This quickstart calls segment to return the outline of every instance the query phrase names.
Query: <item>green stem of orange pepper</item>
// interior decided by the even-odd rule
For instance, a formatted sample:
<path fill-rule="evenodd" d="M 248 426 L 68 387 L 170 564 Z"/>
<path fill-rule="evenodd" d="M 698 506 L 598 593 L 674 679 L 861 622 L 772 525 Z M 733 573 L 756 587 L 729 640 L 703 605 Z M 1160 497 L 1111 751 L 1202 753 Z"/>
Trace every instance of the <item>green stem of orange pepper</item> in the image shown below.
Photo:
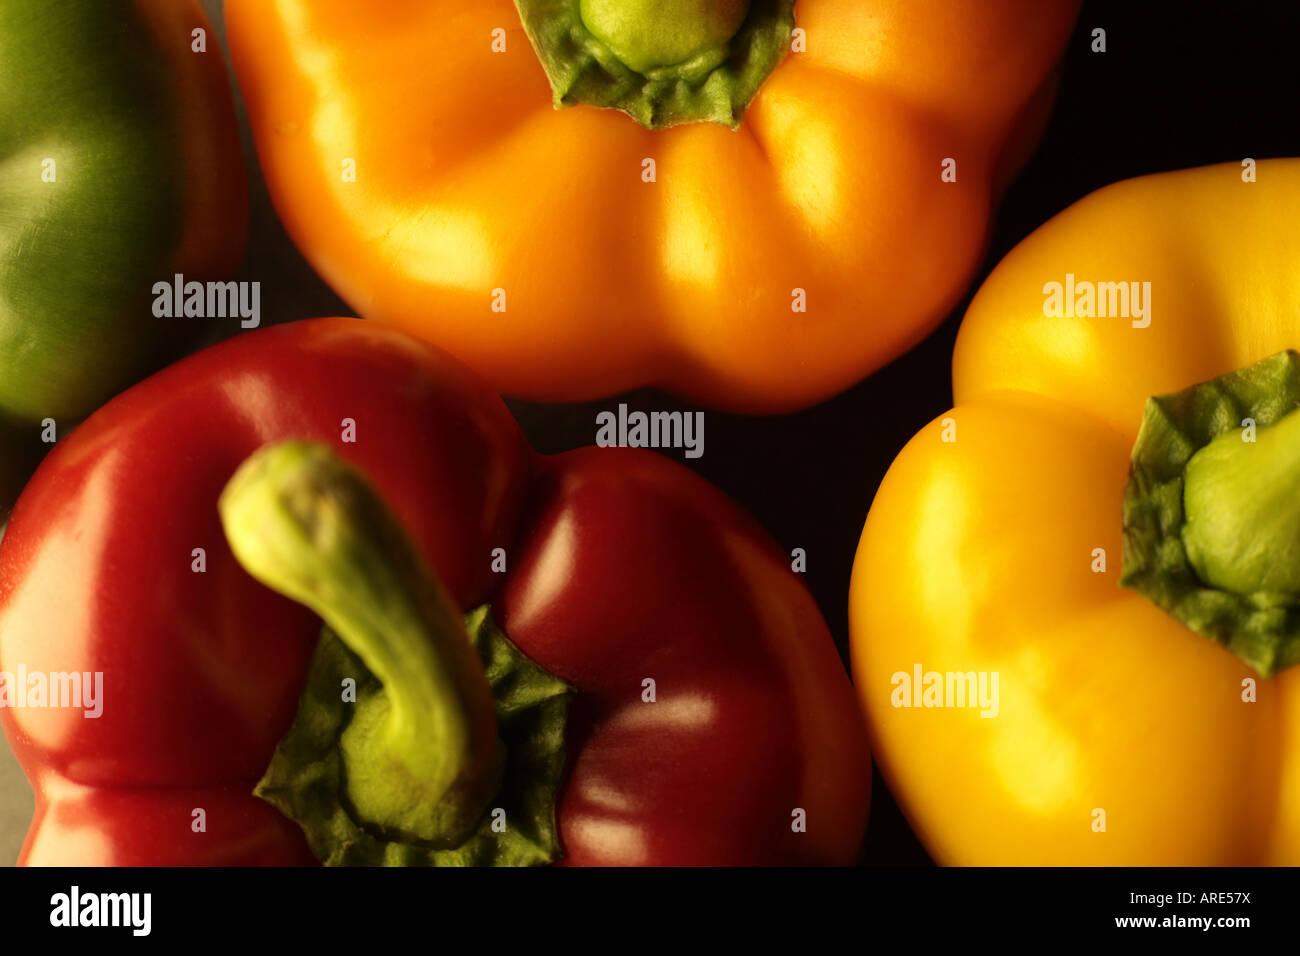
<path fill-rule="evenodd" d="M 556 108 L 583 105 L 620 109 L 651 130 L 701 120 L 736 128 L 749 102 L 791 47 L 794 18 L 794 0 L 515 0 L 524 26 L 550 81 Z"/>

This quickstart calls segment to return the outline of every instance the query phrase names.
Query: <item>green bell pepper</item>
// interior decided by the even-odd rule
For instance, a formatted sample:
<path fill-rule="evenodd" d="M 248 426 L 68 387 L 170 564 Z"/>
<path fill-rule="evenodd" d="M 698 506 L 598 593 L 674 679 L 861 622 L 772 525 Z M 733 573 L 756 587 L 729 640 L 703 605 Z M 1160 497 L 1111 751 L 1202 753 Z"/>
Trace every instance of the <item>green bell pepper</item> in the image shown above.
<path fill-rule="evenodd" d="M 202 326 L 193 318 L 158 318 L 151 307 L 153 285 L 179 273 L 199 281 L 230 276 L 241 264 L 247 230 L 247 185 L 222 51 L 197 0 L 6 0 L 0 6 L 0 515 L 7 509 L 41 453 L 91 410 L 174 355 Z"/>

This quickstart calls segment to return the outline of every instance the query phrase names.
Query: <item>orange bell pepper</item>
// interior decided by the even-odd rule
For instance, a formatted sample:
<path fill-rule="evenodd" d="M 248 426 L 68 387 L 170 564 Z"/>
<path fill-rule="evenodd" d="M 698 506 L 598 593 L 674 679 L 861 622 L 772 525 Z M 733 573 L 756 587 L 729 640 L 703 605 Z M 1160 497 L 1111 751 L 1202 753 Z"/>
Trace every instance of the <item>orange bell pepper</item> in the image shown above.
<path fill-rule="evenodd" d="M 546 401 L 583 400 L 653 383 L 711 405 L 756 413 L 791 409 L 826 399 L 923 339 L 962 294 L 983 250 L 992 202 L 1041 132 L 1056 85 L 1056 64 L 1076 17 L 1074 0 L 961 0 L 921 5 L 899 0 L 676 0 L 672 3 L 478 0 L 473 5 L 435 0 L 229 0 L 225 7 L 231 48 L 267 184 L 286 229 L 310 262 L 361 315 L 396 324 L 453 352 L 506 394 Z"/>

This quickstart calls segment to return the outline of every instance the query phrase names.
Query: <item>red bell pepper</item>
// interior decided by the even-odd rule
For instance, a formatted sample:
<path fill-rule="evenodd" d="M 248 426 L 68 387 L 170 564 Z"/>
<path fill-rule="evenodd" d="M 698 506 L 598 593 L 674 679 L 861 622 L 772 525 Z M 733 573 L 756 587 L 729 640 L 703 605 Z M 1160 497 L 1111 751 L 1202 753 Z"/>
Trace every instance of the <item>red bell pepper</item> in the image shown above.
<path fill-rule="evenodd" d="M 79 707 L 8 703 L 0 720 L 38 796 L 20 863 L 125 865 L 490 862 L 593 864 L 850 863 L 866 826 L 870 769 L 860 715 L 820 613 L 781 552 L 732 502 L 686 469 L 649 451 L 589 448 L 546 458 L 532 453 L 502 402 L 452 359 L 397 332 L 354 319 L 318 319 L 251 332 L 187 358 L 118 396 L 57 445 L 20 498 L 0 548 L 0 670 L 56 688 L 60 674 L 103 675 L 98 717 Z M 488 605 L 468 618 L 476 656 L 457 613 Z M 359 702 L 345 701 L 350 676 Z"/>

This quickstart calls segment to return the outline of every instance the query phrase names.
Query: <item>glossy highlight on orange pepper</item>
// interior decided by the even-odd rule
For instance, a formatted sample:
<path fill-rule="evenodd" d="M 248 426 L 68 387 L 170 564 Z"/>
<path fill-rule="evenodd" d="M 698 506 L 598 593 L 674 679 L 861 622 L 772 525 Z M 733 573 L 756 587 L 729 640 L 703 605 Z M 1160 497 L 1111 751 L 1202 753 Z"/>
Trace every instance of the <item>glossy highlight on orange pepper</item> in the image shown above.
<path fill-rule="evenodd" d="M 548 80 L 513 2 L 485 0 L 468 5 L 437 0 L 228 0 L 226 14 L 232 54 L 267 183 L 285 227 L 309 261 L 363 317 L 394 323 L 449 350 L 509 395 L 544 401 L 581 401 L 652 383 L 710 405 L 748 412 L 785 411 L 817 402 L 856 382 L 924 338 L 962 293 L 982 253 L 993 199 L 1027 156 L 1043 125 L 1055 88 L 1056 64 L 1073 24 L 1077 3 L 1010 0 L 919 5 L 901 0 L 799 0 L 795 7 L 798 41 L 752 97 L 738 130 L 713 121 L 649 130 L 623 111 L 584 106 L 555 110 Z M 956 181 L 944 181 L 945 160 L 955 160 Z"/>

